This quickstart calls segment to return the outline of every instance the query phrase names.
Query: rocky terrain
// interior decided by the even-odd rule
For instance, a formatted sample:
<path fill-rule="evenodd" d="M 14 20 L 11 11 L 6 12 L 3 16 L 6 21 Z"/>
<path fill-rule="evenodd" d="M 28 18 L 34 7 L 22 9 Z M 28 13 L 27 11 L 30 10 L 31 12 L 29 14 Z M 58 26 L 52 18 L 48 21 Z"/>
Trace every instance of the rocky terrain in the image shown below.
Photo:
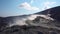
<path fill-rule="evenodd" d="M 60 6 L 56 7 L 53 8 L 49 9 L 48 9 L 44 11 L 33 14 L 27 15 L 16 16 L 6 17 L 0 17 L 0 34 L 60 34 Z M 49 10 L 50 17 L 48 14 L 47 16 L 48 12 Z"/>

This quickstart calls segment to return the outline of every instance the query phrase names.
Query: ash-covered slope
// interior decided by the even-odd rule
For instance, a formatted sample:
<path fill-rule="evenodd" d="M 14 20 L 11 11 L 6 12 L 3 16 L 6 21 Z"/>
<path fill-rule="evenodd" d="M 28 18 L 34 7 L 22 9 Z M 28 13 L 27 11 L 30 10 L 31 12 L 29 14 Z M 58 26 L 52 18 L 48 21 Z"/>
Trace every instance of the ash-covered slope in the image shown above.
<path fill-rule="evenodd" d="M 0 34 L 60 34 L 60 29 L 57 27 L 55 25 L 53 20 L 50 20 L 40 16 L 38 16 L 33 20 L 27 20 L 25 21 L 28 25 L 29 26 L 25 25 L 21 25 L 23 26 L 16 24 L 14 25 L 10 27 L 11 26 L 7 27 L 2 27 L 0 31 Z"/>
<path fill-rule="evenodd" d="M 51 8 L 50 11 L 51 10 L 50 14 L 52 15 L 48 16 L 46 15 L 49 10 L 49 9 L 41 12 L 35 14 L 27 15 L 16 16 L 6 17 L 1 17 L 0 20 L 0 34 L 60 34 L 60 21 L 57 19 L 60 18 L 59 15 L 59 9 L 60 7 L 54 7 L 56 8 Z"/>

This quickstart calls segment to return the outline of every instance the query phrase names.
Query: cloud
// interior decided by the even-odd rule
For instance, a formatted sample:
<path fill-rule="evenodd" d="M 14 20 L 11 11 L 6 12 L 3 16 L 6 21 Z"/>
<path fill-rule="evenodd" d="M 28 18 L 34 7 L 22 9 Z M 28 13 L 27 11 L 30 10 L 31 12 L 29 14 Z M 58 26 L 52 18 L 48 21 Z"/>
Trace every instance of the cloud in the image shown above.
<path fill-rule="evenodd" d="M 24 8 L 24 9 L 32 11 L 37 10 L 39 10 L 39 8 L 33 6 L 32 7 L 29 3 L 25 2 L 21 4 L 20 7 L 20 8 Z"/>
<path fill-rule="evenodd" d="M 31 5 L 34 1 L 35 0 L 31 0 L 30 4 L 31 2 Z"/>
<path fill-rule="evenodd" d="M 52 2 L 46 1 L 48 2 L 44 2 L 45 9 L 52 8 L 50 7 L 56 3 L 57 2 Z"/>

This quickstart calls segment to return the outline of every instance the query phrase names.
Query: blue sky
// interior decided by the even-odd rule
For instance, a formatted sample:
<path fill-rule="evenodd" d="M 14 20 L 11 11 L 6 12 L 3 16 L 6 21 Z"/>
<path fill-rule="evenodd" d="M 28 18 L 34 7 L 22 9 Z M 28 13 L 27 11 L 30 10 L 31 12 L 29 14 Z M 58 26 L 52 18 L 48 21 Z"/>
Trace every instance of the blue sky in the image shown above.
<path fill-rule="evenodd" d="M 0 16 L 6 17 L 9 16 L 14 16 L 19 15 L 32 14 L 43 10 L 48 9 L 53 7 L 60 6 L 60 0 L 0 0 Z"/>

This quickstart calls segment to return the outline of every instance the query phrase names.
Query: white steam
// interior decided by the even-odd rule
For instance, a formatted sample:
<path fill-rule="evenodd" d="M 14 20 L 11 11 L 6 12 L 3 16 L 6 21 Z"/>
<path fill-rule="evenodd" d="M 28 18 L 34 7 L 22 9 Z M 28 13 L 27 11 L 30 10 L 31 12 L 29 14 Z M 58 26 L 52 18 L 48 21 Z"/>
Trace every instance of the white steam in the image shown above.
<path fill-rule="evenodd" d="M 46 15 L 38 15 L 34 14 L 36 15 L 31 15 L 25 18 L 18 19 L 20 18 L 14 19 L 14 23 L 9 25 L 10 26 L 17 25 L 21 26 L 24 25 L 28 25 L 26 22 L 26 20 L 33 20 L 38 16 L 45 18 L 45 19 L 54 20 L 54 19 Z"/>

